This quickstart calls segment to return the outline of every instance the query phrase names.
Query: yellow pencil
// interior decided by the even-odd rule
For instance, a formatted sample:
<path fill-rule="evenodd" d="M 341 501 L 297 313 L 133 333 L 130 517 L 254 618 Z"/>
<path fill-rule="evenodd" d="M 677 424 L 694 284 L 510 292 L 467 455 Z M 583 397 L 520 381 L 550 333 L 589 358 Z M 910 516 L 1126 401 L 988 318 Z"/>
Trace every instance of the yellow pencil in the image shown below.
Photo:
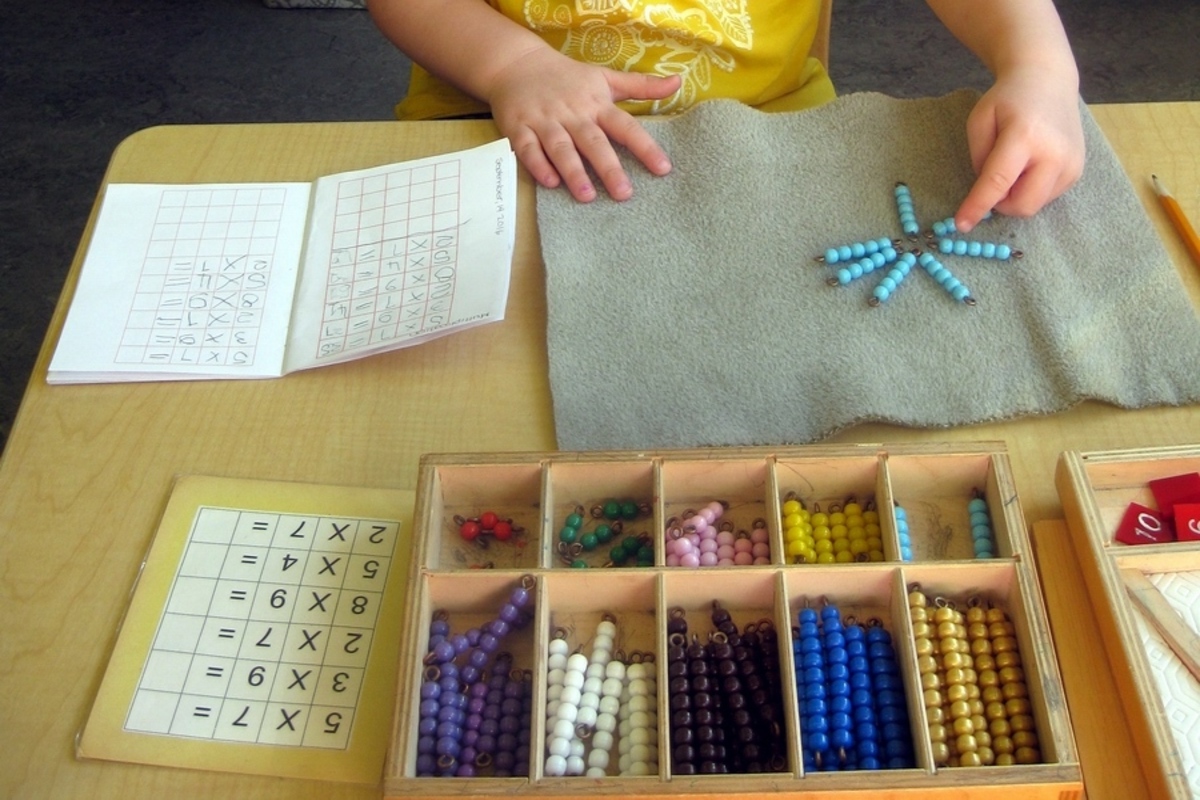
<path fill-rule="evenodd" d="M 1200 268 L 1200 238 L 1185 215 L 1179 204 L 1157 177 L 1156 175 L 1151 175 L 1152 184 L 1159 201 L 1184 244 L 1195 264 Z"/>

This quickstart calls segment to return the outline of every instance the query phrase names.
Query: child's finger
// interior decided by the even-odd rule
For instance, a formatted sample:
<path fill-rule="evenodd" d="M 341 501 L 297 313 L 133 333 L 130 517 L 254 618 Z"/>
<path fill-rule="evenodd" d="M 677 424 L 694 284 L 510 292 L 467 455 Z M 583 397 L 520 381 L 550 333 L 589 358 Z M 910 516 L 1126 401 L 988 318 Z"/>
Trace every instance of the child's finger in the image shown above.
<path fill-rule="evenodd" d="M 604 186 L 606 191 L 611 198 L 618 201 L 625 200 L 632 196 L 633 191 L 632 184 L 619 159 L 608 136 L 602 128 L 595 124 L 588 124 L 573 133 L 573 143 L 578 155 L 582 155 Z M 569 187 L 571 182 L 567 179 Z"/>
<path fill-rule="evenodd" d="M 547 188 L 557 188 L 561 183 L 561 177 L 558 172 L 548 159 L 537 136 L 531 130 L 527 130 L 522 133 L 509 136 L 510 143 L 517 158 L 537 183 Z"/>
<path fill-rule="evenodd" d="M 543 142 L 543 147 L 550 161 L 558 172 L 567 188 L 574 198 L 581 202 L 589 202 L 596 198 L 596 190 L 572 138 L 563 131 L 563 135 Z"/>
<path fill-rule="evenodd" d="M 673 167 L 668 155 L 636 118 L 614 107 L 610 114 L 601 120 L 601 125 L 611 140 L 623 146 L 654 175 L 661 176 L 668 174 Z"/>
<path fill-rule="evenodd" d="M 556 126 L 539 132 L 530 131 L 530 141 L 522 134 L 520 145 L 514 143 L 514 152 L 539 183 L 549 188 L 564 184 L 574 198 L 582 202 L 589 202 L 596 198 L 596 190 L 571 137 L 565 129 Z"/>
<path fill-rule="evenodd" d="M 1011 145 L 1001 136 L 985 159 L 975 182 L 955 214 L 955 224 L 960 231 L 967 232 L 973 229 L 984 216 L 1008 196 L 1013 186 L 1021 176 L 1028 163 L 1028 154 L 1024 148 Z"/>
<path fill-rule="evenodd" d="M 681 79 L 678 75 L 664 77 L 639 73 L 613 71 L 609 77 L 614 102 L 629 100 L 652 100 L 663 99 L 675 93 L 681 87 Z"/>
<path fill-rule="evenodd" d="M 1010 190 L 1007 196 L 997 204 L 996 210 L 1006 215 L 1025 217 L 1035 214 L 1055 195 L 1058 173 L 1051 165 L 1035 165 L 1023 173 Z"/>

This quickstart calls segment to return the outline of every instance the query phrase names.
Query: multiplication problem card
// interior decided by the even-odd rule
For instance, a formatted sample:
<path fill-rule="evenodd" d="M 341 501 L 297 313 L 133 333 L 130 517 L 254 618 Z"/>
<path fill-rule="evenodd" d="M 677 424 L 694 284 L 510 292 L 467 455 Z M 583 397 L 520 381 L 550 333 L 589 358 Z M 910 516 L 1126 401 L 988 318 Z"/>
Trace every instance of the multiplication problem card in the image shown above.
<path fill-rule="evenodd" d="M 380 777 L 389 737 L 396 661 L 411 531 L 413 492 L 190 476 L 177 481 L 145 563 L 94 707 L 78 744 L 81 757 L 286 776 L 371 783 Z"/>

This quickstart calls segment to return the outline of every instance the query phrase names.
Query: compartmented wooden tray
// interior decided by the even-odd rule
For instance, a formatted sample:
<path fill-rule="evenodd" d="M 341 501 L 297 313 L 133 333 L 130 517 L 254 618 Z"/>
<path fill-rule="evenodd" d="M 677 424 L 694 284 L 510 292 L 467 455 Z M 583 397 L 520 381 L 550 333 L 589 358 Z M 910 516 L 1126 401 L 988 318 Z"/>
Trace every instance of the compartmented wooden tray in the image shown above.
<path fill-rule="evenodd" d="M 387 797 L 454 797 L 501 794 L 540 797 L 700 795 L 744 798 L 768 793 L 812 797 L 1080 797 L 1080 769 L 1023 516 L 1002 443 L 965 445 L 854 445 L 631 452 L 428 455 L 422 461 L 416 508 L 408 622 L 403 637 L 393 743 L 384 782 Z M 1031 763 L 938 767 L 945 757 L 928 688 L 935 685 L 952 692 L 953 677 L 932 677 L 910 605 L 914 590 L 940 605 L 1004 609 L 1025 680 L 1019 699 L 1037 749 Z M 472 777 L 428 776 L 430 739 L 420 735 L 434 728 L 421 704 L 440 678 L 442 636 L 431 635 L 431 620 L 445 618 L 454 634 L 489 625 L 520 585 L 529 592 L 529 602 L 501 646 L 526 680 L 528 761 L 520 776 L 496 775 L 497 763 L 484 758 Z M 911 746 L 909 766 L 891 769 L 835 769 L 871 755 L 865 744 L 851 754 L 831 746 L 814 757 L 818 735 L 804 716 L 815 707 L 801 688 L 804 609 L 823 610 L 831 604 L 847 621 L 888 630 L 899 674 L 896 693 L 909 714 L 889 730 Z M 760 773 L 696 774 L 681 753 L 673 671 L 687 646 L 723 641 L 714 609 L 728 613 L 735 641 L 749 642 L 751 632 L 775 643 L 757 668 L 779 676 L 768 699 L 781 715 L 769 730 L 774 756 Z M 602 623 L 616 626 L 615 647 L 649 679 L 632 692 L 632 706 L 645 728 L 628 727 L 626 705 L 610 751 L 590 777 L 562 775 L 557 751 L 566 693 L 560 652 L 591 654 L 592 664 L 604 664 Z M 851 503 L 878 511 L 878 527 L 855 535 L 868 541 L 834 563 L 796 563 L 796 520 L 784 515 L 794 499 L 812 514 L 853 513 Z M 719 521 L 748 554 L 730 566 L 678 566 L 678 540 L 695 512 L 720 500 Z M 603 508 L 612 501 L 626 505 L 618 534 L 600 535 L 603 545 L 572 548 L 582 534 L 563 530 L 572 512 L 581 514 L 584 532 L 608 524 Z M 987 502 L 995 556 L 977 559 L 970 499 Z M 636 539 L 640 545 L 624 559 L 620 541 Z M 903 507 L 909 533 L 897 528 L 896 506 Z M 679 620 L 687 620 L 688 635 L 678 639 Z M 513 525 L 494 532 L 495 518 Z"/>
<path fill-rule="evenodd" d="M 1168 448 L 1062 454 L 1055 477 L 1072 538 L 1120 694 L 1120 698 L 1153 796 L 1180 800 L 1200 796 L 1200 677 L 1189 673 L 1185 657 L 1174 653 L 1169 643 L 1172 633 L 1161 633 L 1135 596 L 1149 598 L 1181 640 L 1195 650 L 1200 638 L 1200 541 L 1127 545 L 1113 538 L 1131 503 L 1158 510 L 1149 481 L 1200 472 L 1200 445 Z"/>

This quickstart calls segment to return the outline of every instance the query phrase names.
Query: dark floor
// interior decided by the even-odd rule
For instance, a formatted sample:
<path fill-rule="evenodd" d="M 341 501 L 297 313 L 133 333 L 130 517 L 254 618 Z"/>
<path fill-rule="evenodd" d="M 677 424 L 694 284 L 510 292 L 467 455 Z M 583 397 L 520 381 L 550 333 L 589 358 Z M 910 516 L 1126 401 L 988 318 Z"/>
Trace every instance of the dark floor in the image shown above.
<path fill-rule="evenodd" d="M 387 119 L 407 80 L 407 62 L 378 34 L 364 11 L 271 10 L 252 0 L 0 0 L 0 395 L 0 448 L 5 442 L 109 156 L 121 139 L 142 128 L 159 124 Z M 1200 100 L 1200 0 L 1059 0 L 1059 7 L 1081 65 L 1083 98 L 1090 102 Z M 986 86 L 987 74 L 938 24 L 921 0 L 835 0 L 831 71 L 840 92 L 875 90 L 902 97 L 936 95 L 963 86 Z"/>

